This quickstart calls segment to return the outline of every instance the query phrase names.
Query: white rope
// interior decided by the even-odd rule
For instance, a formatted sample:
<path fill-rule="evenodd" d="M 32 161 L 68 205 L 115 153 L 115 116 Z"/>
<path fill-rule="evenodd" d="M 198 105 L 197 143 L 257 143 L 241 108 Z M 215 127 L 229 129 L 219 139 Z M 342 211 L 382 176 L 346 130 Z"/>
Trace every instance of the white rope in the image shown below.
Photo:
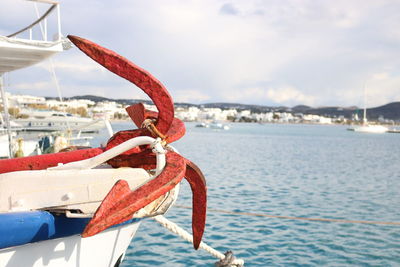
<path fill-rule="evenodd" d="M 151 145 L 155 151 L 164 151 L 161 144 L 162 140 L 158 138 L 156 139 L 146 136 L 140 136 L 128 140 L 98 155 L 94 157 L 78 161 L 68 163 L 64 164 L 60 163 L 57 167 L 51 167 L 47 169 L 52 171 L 65 170 L 81 170 L 90 169 L 95 167 L 117 156 L 122 153 L 131 149 L 138 146 L 145 145 Z M 165 163 L 165 153 L 156 153 L 157 164 L 156 169 L 157 174 L 161 172 L 164 167 Z"/>
<path fill-rule="evenodd" d="M 189 233 L 180 227 L 178 225 L 167 219 L 163 216 L 159 215 L 152 218 L 156 221 L 170 231 L 178 235 L 188 242 L 193 243 L 193 236 Z M 201 242 L 199 247 L 208 252 L 215 257 L 221 260 L 225 259 L 225 255 L 216 250 L 205 243 Z M 241 259 L 235 259 L 231 264 L 231 266 L 235 266 L 239 267 L 244 265 L 244 261 Z"/>

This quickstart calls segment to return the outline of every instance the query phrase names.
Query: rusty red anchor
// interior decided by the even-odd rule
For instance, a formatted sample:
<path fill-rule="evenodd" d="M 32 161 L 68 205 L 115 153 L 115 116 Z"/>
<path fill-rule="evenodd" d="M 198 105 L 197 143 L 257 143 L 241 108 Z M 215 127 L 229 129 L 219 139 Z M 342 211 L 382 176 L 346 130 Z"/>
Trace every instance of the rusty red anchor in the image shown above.
<path fill-rule="evenodd" d="M 198 249 L 204 232 L 206 216 L 206 184 L 203 174 L 195 164 L 174 152 L 170 151 L 166 153 L 166 165 L 161 173 L 152 180 L 134 191 L 130 190 L 126 182 L 122 181 L 117 182 L 107 195 L 82 234 L 83 237 L 91 236 L 113 225 L 118 224 L 130 219 L 134 213 L 172 189 L 184 178 L 189 182 L 193 196 L 192 227 L 194 248 Z M 139 129 L 118 132 L 108 141 L 106 149 L 110 149 L 123 142 L 138 136 L 152 136 L 162 138 L 165 145 L 177 140 L 185 134 L 185 128 L 183 122 L 174 117 L 174 107 L 172 99 L 165 87 L 154 77 L 150 73 L 114 52 L 90 41 L 79 37 L 71 35 L 67 37 L 83 52 L 110 71 L 128 80 L 143 90 L 153 101 L 159 112 L 147 111 L 141 103 L 127 108 L 128 113 Z M 149 169 L 155 168 L 155 157 L 149 146 L 132 149 L 112 159 L 108 163 L 114 167 L 128 166 Z"/>
<path fill-rule="evenodd" d="M 132 138 L 140 136 L 150 136 L 163 138 L 163 143 L 167 144 L 177 140 L 185 134 L 185 128 L 183 122 L 174 117 L 174 108 L 172 99 L 164 86 L 155 78 L 151 74 L 114 52 L 82 38 L 74 36 L 67 36 L 73 43 L 90 57 L 114 73 L 132 82 L 150 96 L 159 111 L 158 113 L 146 110 L 142 104 L 137 104 L 127 108 L 128 113 L 139 129 L 117 132 L 108 142 L 106 148 L 97 148 L 12 159 L 0 160 L 0 169 L 2 173 L 25 170 L 41 170 L 55 166 L 60 163 L 64 164 L 94 157 Z M 166 165 L 162 173 L 152 180 L 135 191 L 131 191 L 124 181 L 116 183 L 104 200 L 82 234 L 84 237 L 93 235 L 111 226 L 128 220 L 134 213 L 170 190 L 184 178 L 189 182 L 193 196 L 192 227 L 195 250 L 199 247 L 205 226 L 206 214 L 206 185 L 204 177 L 200 170 L 194 163 L 171 151 L 166 154 Z M 134 167 L 140 167 L 146 169 L 154 169 L 156 160 L 149 146 L 144 146 L 132 149 L 108 161 L 110 165 L 117 168 L 125 166 Z"/>

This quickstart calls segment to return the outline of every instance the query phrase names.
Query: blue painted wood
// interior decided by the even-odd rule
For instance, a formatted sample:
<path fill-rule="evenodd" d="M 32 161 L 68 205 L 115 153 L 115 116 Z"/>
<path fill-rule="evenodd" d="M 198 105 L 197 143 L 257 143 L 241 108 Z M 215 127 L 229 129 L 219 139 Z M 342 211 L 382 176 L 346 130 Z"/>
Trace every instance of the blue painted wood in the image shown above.
<path fill-rule="evenodd" d="M 68 218 L 63 215 L 55 215 L 46 211 L 28 211 L 26 212 L 13 212 L 0 214 L 0 249 L 35 242 L 51 239 L 65 237 L 82 233 L 90 218 Z M 133 219 L 122 224 L 132 223 L 139 221 L 139 219 Z"/>

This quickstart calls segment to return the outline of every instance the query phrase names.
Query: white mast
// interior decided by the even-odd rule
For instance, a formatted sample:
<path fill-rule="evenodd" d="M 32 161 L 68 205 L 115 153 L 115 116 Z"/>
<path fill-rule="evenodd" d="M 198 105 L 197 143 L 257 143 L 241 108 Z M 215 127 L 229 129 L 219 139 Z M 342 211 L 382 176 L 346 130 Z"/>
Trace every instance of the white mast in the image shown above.
<path fill-rule="evenodd" d="M 4 112 L 5 121 L 7 128 L 8 139 L 9 147 L 9 156 L 10 158 L 13 156 L 12 145 L 12 141 L 11 128 L 9 115 L 8 110 L 8 100 L 5 94 L 4 88 L 3 77 L 3 73 L 0 73 L 0 89 L 2 100 Z"/>
<path fill-rule="evenodd" d="M 8 112 L 8 105 L 7 98 L 4 91 L 3 74 L 12 71 L 30 66 L 42 61 L 50 57 L 59 52 L 63 51 L 63 44 L 64 40 L 61 37 L 60 15 L 58 2 L 51 0 L 31 0 L 29 1 L 51 4 L 51 7 L 40 17 L 35 21 L 26 27 L 8 36 L 0 36 L 0 88 L 4 111 L 4 117 L 6 122 L 9 142 L 10 157 L 13 157 L 12 148 L 12 137 L 10 119 Z M 47 41 L 47 21 L 46 19 L 55 8 L 57 8 L 57 26 L 58 36 L 56 41 Z M 43 36 L 42 40 L 32 40 L 32 29 L 43 21 L 44 23 Z M 29 33 L 29 39 L 18 37 L 16 36 L 25 35 Z"/>
<path fill-rule="evenodd" d="M 367 103 L 366 105 L 367 100 L 366 93 L 366 81 L 364 84 L 363 94 L 364 96 L 364 105 L 363 120 L 363 125 L 366 125 L 367 123 L 366 111 L 366 107 Z"/>

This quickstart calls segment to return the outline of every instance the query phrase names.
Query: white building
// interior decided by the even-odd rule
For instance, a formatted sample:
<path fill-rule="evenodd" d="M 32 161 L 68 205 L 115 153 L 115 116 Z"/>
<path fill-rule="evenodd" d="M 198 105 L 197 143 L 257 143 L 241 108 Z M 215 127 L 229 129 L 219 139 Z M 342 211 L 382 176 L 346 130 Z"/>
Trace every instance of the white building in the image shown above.
<path fill-rule="evenodd" d="M 289 123 L 290 122 L 294 121 L 295 118 L 294 117 L 291 113 L 283 112 L 279 114 L 279 122 Z"/>
<path fill-rule="evenodd" d="M 46 101 L 44 97 L 39 97 L 27 95 L 14 95 L 7 92 L 6 91 L 6 95 L 10 107 L 20 107 L 22 108 L 27 107 L 27 106 L 36 104 L 37 105 L 45 105 L 46 103 Z M 0 101 L 2 104 L 2 100 L 0 97 Z"/>
<path fill-rule="evenodd" d="M 99 102 L 92 108 L 90 110 L 93 115 L 94 118 L 100 118 L 113 119 L 115 114 L 126 114 L 125 107 L 113 101 L 106 101 L 102 102 Z"/>
<path fill-rule="evenodd" d="M 158 112 L 157 107 L 155 105 L 147 104 L 143 104 L 145 108 L 146 109 L 152 111 Z"/>
<path fill-rule="evenodd" d="M 46 103 L 50 108 L 52 107 L 71 108 L 84 108 L 86 109 L 91 106 L 95 105 L 95 102 L 90 100 L 82 99 L 74 99 L 72 100 L 65 101 L 53 100 L 47 100 Z"/>
<path fill-rule="evenodd" d="M 307 114 L 303 116 L 303 120 L 307 122 L 316 123 L 327 124 L 331 124 L 333 119 L 318 115 Z"/>
<path fill-rule="evenodd" d="M 225 121 L 227 118 L 227 114 L 223 112 L 220 108 L 205 108 L 201 110 L 200 111 L 198 114 L 198 120 L 202 121 L 206 120 Z"/>
<path fill-rule="evenodd" d="M 243 110 L 237 113 L 237 117 L 240 119 L 241 117 L 250 118 L 251 112 L 250 110 Z"/>
<path fill-rule="evenodd" d="M 180 119 L 184 121 L 197 121 L 199 116 L 200 110 L 199 108 L 195 107 L 190 107 L 186 109 L 184 108 L 176 108 L 175 111 L 175 116 Z"/>
<path fill-rule="evenodd" d="M 255 120 L 259 122 L 272 122 L 273 120 L 273 114 L 274 116 L 273 112 L 268 112 L 266 113 L 260 113 L 254 114 L 252 115 Z"/>

